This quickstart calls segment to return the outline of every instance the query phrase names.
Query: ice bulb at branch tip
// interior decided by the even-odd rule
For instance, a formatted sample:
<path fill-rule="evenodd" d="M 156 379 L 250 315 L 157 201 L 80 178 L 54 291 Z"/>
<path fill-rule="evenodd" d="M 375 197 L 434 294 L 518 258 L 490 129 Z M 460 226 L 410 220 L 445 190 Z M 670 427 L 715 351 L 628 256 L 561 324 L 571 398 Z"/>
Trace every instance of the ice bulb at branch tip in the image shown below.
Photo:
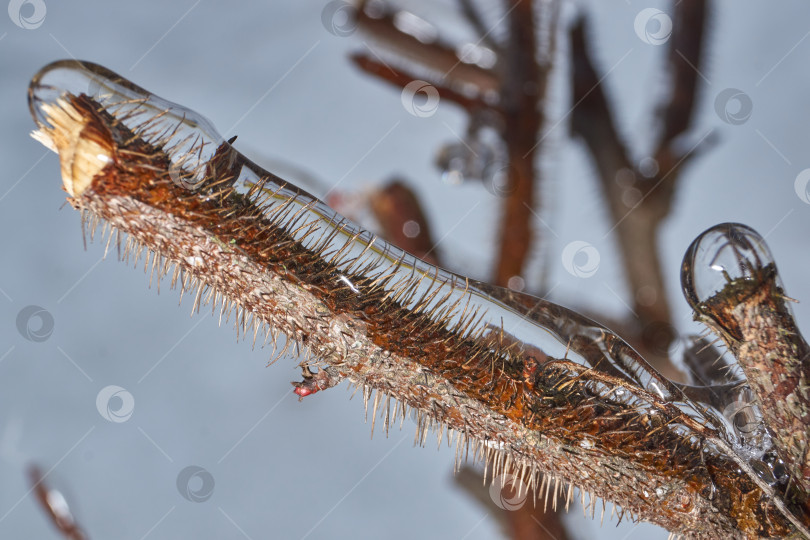
<path fill-rule="evenodd" d="M 725 399 L 726 404 L 723 408 L 722 414 L 729 423 L 734 436 L 733 444 L 737 453 L 749 459 L 759 459 L 771 446 L 771 441 L 755 396 L 749 386 L 738 384 Z"/>
<path fill-rule="evenodd" d="M 469 180 L 481 180 L 487 187 L 498 185 L 502 180 L 498 178 L 506 168 L 507 162 L 506 153 L 497 131 L 489 126 L 479 126 L 465 137 L 464 141 L 449 143 L 441 148 L 436 158 L 436 164 L 442 173 L 442 177 L 445 183 L 457 185 Z"/>
<path fill-rule="evenodd" d="M 687 300 L 693 308 L 708 300 L 724 289 L 728 283 L 735 281 L 756 280 L 760 279 L 766 269 L 774 264 L 773 258 L 764 240 L 753 228 L 737 223 L 723 223 L 710 228 L 705 231 L 695 239 L 687 250 L 682 263 L 681 276 L 682 289 Z"/>
<path fill-rule="evenodd" d="M 45 66 L 33 77 L 28 90 L 29 109 L 39 129 L 32 135 L 54 151 L 59 151 L 66 190 L 72 195 L 79 195 L 90 183 L 94 175 L 113 159 L 103 137 L 76 137 L 87 128 L 86 121 L 76 112 L 74 100 L 84 100 L 100 114 L 109 116 L 145 141 L 163 149 L 171 161 L 169 172 L 174 182 L 193 190 L 207 175 L 206 165 L 224 141 L 208 120 L 194 111 L 158 97 L 108 69 L 90 62 L 74 60 L 61 60 Z M 96 145 L 88 148 L 88 140 L 95 141 Z M 115 138 L 115 132 L 107 135 Z"/>

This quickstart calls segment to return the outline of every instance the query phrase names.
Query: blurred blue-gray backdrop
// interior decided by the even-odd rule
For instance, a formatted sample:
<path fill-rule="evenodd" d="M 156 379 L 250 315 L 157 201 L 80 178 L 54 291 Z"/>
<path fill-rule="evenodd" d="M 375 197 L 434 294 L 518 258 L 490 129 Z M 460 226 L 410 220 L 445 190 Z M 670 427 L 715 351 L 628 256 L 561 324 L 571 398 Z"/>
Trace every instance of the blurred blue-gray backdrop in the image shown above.
<path fill-rule="evenodd" d="M 32 461 L 48 471 L 48 482 L 63 491 L 92 538 L 489 538 L 499 533 L 495 521 L 453 484 L 451 449 L 412 449 L 413 425 L 370 439 L 360 398 L 350 401 L 342 386 L 298 403 L 288 382 L 298 377 L 293 357 L 265 369 L 269 353 L 235 341 L 235 333 L 204 313 L 189 319 L 190 301 L 177 308 L 178 293 L 148 291 L 144 274 L 103 255 L 104 246 L 97 243 L 83 249 L 78 214 L 63 204 L 57 157 L 27 136 L 33 126 L 25 101 L 29 77 L 51 60 L 73 57 L 103 64 L 157 94 L 200 111 L 258 162 L 295 164 L 321 183 L 307 188 L 322 193 L 340 181 L 340 191 L 358 193 L 396 172 L 410 180 L 426 206 L 447 265 L 485 278 L 491 267 L 499 201 L 479 186 L 444 185 L 432 163 L 436 150 L 465 129 L 465 117 L 445 103 L 429 119 L 412 116 L 401 105 L 399 92 L 359 73 L 347 60 L 348 52 L 365 46 L 359 33 L 340 38 L 326 30 L 321 17 L 326 1 L 254 3 L 189 0 L 180 2 L 10 1 L 8 17 L 0 14 L 0 164 L 0 364 L 0 538 L 56 538 L 54 531 L 33 500 L 24 471 Z M 781 270 L 801 326 L 810 328 L 807 233 L 810 223 L 810 200 L 802 171 L 808 167 L 810 6 L 797 0 L 780 4 L 723 1 L 713 6 L 695 140 L 713 129 L 719 142 L 688 167 L 661 238 L 664 268 L 680 331 L 695 330 L 679 291 L 679 266 L 684 249 L 703 229 L 722 221 L 743 221 L 765 234 Z M 545 269 L 553 301 L 619 317 L 625 314 L 626 292 L 611 227 L 586 153 L 567 138 L 564 70 L 557 70 L 548 114 L 556 127 L 546 139 L 541 216 L 555 233 L 536 223 L 543 240 L 526 278 L 530 289 Z M 634 19 L 643 8 L 670 9 L 666 2 L 580 2 L 590 15 L 607 92 L 617 108 L 623 135 L 640 148 L 652 125 L 650 112 L 665 88 L 663 48 L 644 43 L 634 31 Z M 568 518 L 579 538 L 665 538 L 666 532 L 648 525 L 598 526 L 575 509 Z M 561 264 L 561 249 L 574 239 L 590 243 L 600 252 L 599 270 L 587 280 L 570 275 Z M 216 482 L 210 499 L 198 504 L 182 498 L 176 485 L 179 472 L 191 464 L 205 469 Z M 726 124 L 715 111 L 715 97 L 726 88 L 739 88 L 754 104 L 750 119 L 738 125 Z M 97 395 L 111 384 L 126 389 L 135 404 L 126 422 L 107 422 L 96 409 Z M 17 316 L 30 305 L 41 306 L 53 319 L 53 331 L 45 340 L 27 339 L 18 329 Z M 414 5 L 438 21 L 452 18 L 451 2 L 420 2 Z"/>

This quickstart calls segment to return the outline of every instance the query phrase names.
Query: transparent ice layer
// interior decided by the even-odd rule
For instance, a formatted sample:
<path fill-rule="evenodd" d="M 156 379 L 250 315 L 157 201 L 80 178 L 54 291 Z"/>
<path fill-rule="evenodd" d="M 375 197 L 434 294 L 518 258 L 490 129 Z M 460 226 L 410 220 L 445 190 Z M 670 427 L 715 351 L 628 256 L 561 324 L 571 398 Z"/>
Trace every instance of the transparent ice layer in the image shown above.
<path fill-rule="evenodd" d="M 85 95 L 147 142 L 164 147 L 171 160 L 170 172 L 177 181 L 192 189 L 206 177 L 206 164 L 213 157 L 221 138 L 210 122 L 201 115 L 189 109 L 160 98 L 104 67 L 87 62 L 63 60 L 48 65 L 35 75 L 29 87 L 29 107 L 36 124 L 41 127 L 53 127 L 48 110 L 67 95 L 79 96 Z"/>
<path fill-rule="evenodd" d="M 773 258 L 765 241 L 753 228 L 737 223 L 724 223 L 709 228 L 696 238 L 687 250 L 682 264 L 681 281 L 684 295 L 697 314 L 721 321 L 723 311 L 733 309 L 738 297 L 735 292 L 742 285 L 760 283 L 767 275 L 780 288 L 781 284 Z M 708 399 L 716 399 L 716 406 L 729 424 L 734 437 L 731 441 L 737 453 L 755 461 L 757 471 L 771 470 L 777 459 L 769 453 L 772 443 L 755 395 L 743 380 L 735 383 L 716 384 L 703 387 L 699 390 Z"/>
<path fill-rule="evenodd" d="M 696 238 L 688 249 L 683 261 L 681 279 L 684 295 L 693 307 L 707 300 L 719 292 L 730 282 L 736 280 L 755 280 L 766 267 L 775 263 L 766 242 L 756 231 L 746 225 L 735 223 L 724 223 L 709 228 Z"/>

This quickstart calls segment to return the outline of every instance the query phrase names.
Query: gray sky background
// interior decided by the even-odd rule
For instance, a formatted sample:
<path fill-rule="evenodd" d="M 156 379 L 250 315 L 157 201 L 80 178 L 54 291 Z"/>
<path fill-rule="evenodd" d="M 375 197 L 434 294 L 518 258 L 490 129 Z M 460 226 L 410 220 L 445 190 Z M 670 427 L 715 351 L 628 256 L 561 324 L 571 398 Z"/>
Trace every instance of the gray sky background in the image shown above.
<path fill-rule="evenodd" d="M 288 382 L 298 377 L 292 357 L 265 368 L 269 353 L 235 341 L 233 331 L 204 314 L 189 318 L 190 301 L 178 308 L 177 292 L 148 290 L 143 272 L 103 257 L 102 243 L 83 249 L 78 214 L 64 207 L 57 157 L 27 136 L 33 126 L 24 94 L 31 75 L 51 60 L 74 57 L 100 63 L 161 96 L 192 108 L 211 119 L 224 135 L 240 135 L 236 146 L 258 161 L 295 163 L 321 182 L 311 190 L 357 193 L 397 172 L 412 182 L 425 204 L 447 265 L 485 279 L 491 267 L 498 201 L 481 187 L 443 185 L 432 161 L 437 148 L 465 129 L 465 117 L 446 103 L 431 118 L 415 118 L 402 107 L 399 92 L 358 73 L 347 61 L 347 52 L 365 47 L 360 34 L 341 38 L 326 31 L 320 16 L 326 2 L 100 2 L 67 3 L 44 0 L 44 19 L 25 30 L 0 11 L 0 164 L 0 225 L 3 229 L 0 283 L 0 535 L 5 538 L 57 538 L 30 496 L 23 468 L 32 461 L 49 471 L 48 481 L 63 491 L 92 538 L 412 538 L 489 538 L 497 534 L 495 521 L 452 483 L 452 450 L 412 449 L 414 424 L 370 440 L 361 399 L 349 400 L 344 385 L 298 403 Z M 672 216 L 666 223 L 660 241 L 671 301 L 681 332 L 696 330 L 679 290 L 679 267 L 684 250 L 699 232 L 722 221 L 742 221 L 766 235 L 790 295 L 803 302 L 794 307 L 800 326 L 810 328 L 807 233 L 810 222 L 810 205 L 795 192 L 796 176 L 808 166 L 810 6 L 802 2 L 725 2 L 714 3 L 702 79 L 704 84 L 694 141 L 713 130 L 719 143 L 694 160 L 683 176 Z M 552 231 L 536 222 L 543 241 L 526 276 L 530 289 L 545 267 L 552 301 L 621 316 L 627 300 L 614 239 L 586 153 L 567 137 L 564 71 L 557 71 L 543 168 L 542 215 Z M 670 8 L 663 2 L 584 2 L 598 46 L 596 55 L 625 137 L 642 150 L 653 121 L 650 113 L 665 87 L 661 48 L 644 43 L 634 31 L 634 19 L 644 7 Z M 578 506 L 569 514 L 580 538 L 666 538 L 665 532 L 652 526 L 584 521 Z M 600 253 L 600 269 L 589 279 L 573 277 L 561 264 L 562 249 L 573 240 L 589 241 Z M 96 409 L 97 394 L 110 384 L 125 388 L 134 397 L 134 414 L 124 423 L 107 422 Z M 211 498 L 201 504 L 186 501 L 175 486 L 178 473 L 190 464 L 205 468 L 216 482 Z M 54 317 L 54 333 L 44 342 L 30 342 L 17 331 L 17 314 L 28 305 L 42 306 Z M 726 124 L 715 111 L 715 97 L 726 88 L 739 88 L 753 103 L 751 118 L 739 125 Z M 36 6 L 13 0 L 9 11 L 31 18 Z"/>

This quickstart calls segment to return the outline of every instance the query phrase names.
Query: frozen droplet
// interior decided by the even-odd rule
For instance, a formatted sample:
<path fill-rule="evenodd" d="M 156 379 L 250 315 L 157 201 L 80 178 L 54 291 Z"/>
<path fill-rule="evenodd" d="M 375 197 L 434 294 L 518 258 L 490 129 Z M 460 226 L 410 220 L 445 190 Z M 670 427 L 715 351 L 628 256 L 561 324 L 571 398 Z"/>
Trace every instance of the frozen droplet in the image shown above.
<path fill-rule="evenodd" d="M 520 292 L 525 289 L 525 280 L 521 276 L 517 275 L 509 278 L 507 284 L 508 288 L 512 290 Z"/>
<path fill-rule="evenodd" d="M 121 124 L 146 142 L 163 149 L 171 161 L 169 174 L 174 182 L 192 190 L 208 176 L 206 166 L 224 141 L 205 117 L 187 108 L 160 98 L 106 68 L 89 62 L 74 60 L 62 60 L 47 65 L 35 75 L 29 86 L 28 97 L 30 110 L 41 132 L 47 134 L 53 132 L 55 120 L 69 118 L 78 119 L 78 115 L 72 114 L 79 102 L 85 102 L 95 110 L 95 114 L 115 118 L 115 124 Z"/>
<path fill-rule="evenodd" d="M 656 159 L 652 157 L 644 157 L 639 163 L 639 170 L 643 176 L 647 178 L 651 178 L 658 174 L 659 170 L 659 165 Z"/>
<path fill-rule="evenodd" d="M 732 442 L 737 453 L 749 459 L 755 459 L 760 457 L 771 447 L 771 441 L 755 396 L 752 390 L 747 386 L 738 384 L 732 391 L 728 392 L 727 396 L 722 396 L 722 392 L 717 392 L 726 403 L 722 408 L 722 413 L 729 425 L 729 431 L 733 437 Z"/>
<path fill-rule="evenodd" d="M 753 229 L 745 225 L 734 223 L 723 223 L 706 230 L 692 242 L 685 255 L 682 263 L 681 280 L 684 295 L 693 308 L 706 301 L 724 289 L 729 283 L 741 280 L 758 280 L 768 268 L 774 266 L 773 259 L 764 239 Z"/>
<path fill-rule="evenodd" d="M 636 180 L 635 174 L 633 170 L 627 167 L 623 167 L 616 172 L 615 177 L 615 181 L 618 186 L 624 188 L 628 188 L 633 187 Z"/>
<path fill-rule="evenodd" d="M 464 182 L 468 172 L 468 151 L 462 144 L 456 143 L 451 143 L 441 147 L 436 158 L 436 166 L 442 171 L 442 178 L 444 182 L 453 185 L 458 185 Z"/>
<path fill-rule="evenodd" d="M 699 403 L 704 410 L 716 418 L 721 423 L 719 427 L 724 437 L 738 455 L 747 460 L 759 459 L 772 445 L 757 399 L 750 387 L 739 380 L 702 386 L 676 384 L 693 403 Z"/>
<path fill-rule="evenodd" d="M 454 169 L 452 170 L 447 170 L 442 172 L 442 181 L 447 184 L 454 185 L 461 185 L 464 181 L 464 175 L 460 170 Z"/>
<path fill-rule="evenodd" d="M 399 30 L 414 37 L 423 43 L 430 43 L 435 41 L 438 37 L 438 30 L 434 25 L 411 12 L 403 10 L 401 10 L 394 13 L 393 18 L 393 24 Z"/>
<path fill-rule="evenodd" d="M 499 134 L 491 125 L 475 126 L 462 142 L 456 142 L 444 145 L 440 150 L 436 159 L 436 165 L 442 172 L 443 179 L 446 183 L 457 184 L 467 180 L 479 180 L 489 186 L 499 181 L 501 176 L 506 169 L 506 156 L 503 142 Z"/>
<path fill-rule="evenodd" d="M 642 192 L 638 189 L 634 188 L 627 188 L 622 191 L 621 196 L 622 203 L 628 208 L 632 208 L 639 204 L 643 198 Z"/>
<path fill-rule="evenodd" d="M 456 48 L 456 54 L 461 61 L 470 64 L 475 64 L 485 69 L 491 69 L 495 64 L 497 60 L 497 56 L 495 52 L 488 48 L 477 43 L 464 43 Z"/>

